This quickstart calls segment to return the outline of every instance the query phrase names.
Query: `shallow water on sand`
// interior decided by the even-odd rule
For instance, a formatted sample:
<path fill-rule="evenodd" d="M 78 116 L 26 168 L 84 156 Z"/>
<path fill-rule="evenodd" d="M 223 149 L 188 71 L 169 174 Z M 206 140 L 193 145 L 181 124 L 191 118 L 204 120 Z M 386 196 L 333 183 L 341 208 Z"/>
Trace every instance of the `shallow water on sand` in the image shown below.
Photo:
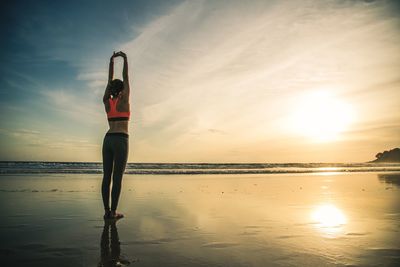
<path fill-rule="evenodd" d="M 2 266 L 232 266 L 399 266 L 400 262 L 400 173 L 359 173 L 345 174 L 326 173 L 322 174 L 248 175 L 154 176 L 125 175 L 119 209 L 127 216 L 115 224 L 103 224 L 100 189 L 101 176 L 88 174 L 47 175 L 0 175 L 0 208 L 2 212 L 0 224 L 0 253 Z"/>

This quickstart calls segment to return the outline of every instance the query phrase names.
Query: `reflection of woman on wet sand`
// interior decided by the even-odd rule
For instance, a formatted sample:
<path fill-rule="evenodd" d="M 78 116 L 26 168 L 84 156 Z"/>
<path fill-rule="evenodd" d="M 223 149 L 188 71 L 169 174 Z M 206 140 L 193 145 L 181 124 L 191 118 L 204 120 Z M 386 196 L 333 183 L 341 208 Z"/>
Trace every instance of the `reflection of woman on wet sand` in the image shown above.
<path fill-rule="evenodd" d="M 128 123 L 130 116 L 130 99 L 129 101 L 130 92 L 127 57 L 126 54 L 121 51 L 116 53 L 114 52 L 110 59 L 108 82 L 103 98 L 104 107 L 107 114 L 109 129 L 104 138 L 102 151 L 103 163 L 102 195 L 105 212 L 104 219 L 118 219 L 124 216 L 116 211 L 121 190 L 122 178 L 126 166 L 128 154 Z M 114 58 L 120 56 L 124 59 L 123 72 L 123 81 L 117 79 L 113 79 L 114 65 Z M 111 177 L 112 179 L 111 202 L 111 209 L 110 206 L 110 191 Z"/>
<path fill-rule="evenodd" d="M 126 260 L 120 258 L 120 245 L 118 233 L 115 220 L 113 221 L 106 221 L 103 230 L 101 238 L 101 260 L 97 267 L 106 267 L 125 266 L 130 264 L 130 262 Z"/>

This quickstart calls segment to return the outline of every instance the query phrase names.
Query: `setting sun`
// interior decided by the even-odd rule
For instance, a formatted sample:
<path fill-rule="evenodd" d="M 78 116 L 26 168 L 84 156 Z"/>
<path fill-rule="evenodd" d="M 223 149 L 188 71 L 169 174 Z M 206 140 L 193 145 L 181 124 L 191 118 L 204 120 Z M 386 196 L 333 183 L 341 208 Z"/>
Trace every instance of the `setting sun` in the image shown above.
<path fill-rule="evenodd" d="M 354 114 L 351 105 L 340 99 L 331 93 L 330 91 L 321 90 L 305 94 L 305 95 L 298 100 L 298 105 L 295 106 L 292 126 L 293 125 L 296 133 L 309 137 L 314 141 L 318 141 L 322 142 L 337 139 L 340 133 L 348 129 L 349 126 L 353 120 Z"/>

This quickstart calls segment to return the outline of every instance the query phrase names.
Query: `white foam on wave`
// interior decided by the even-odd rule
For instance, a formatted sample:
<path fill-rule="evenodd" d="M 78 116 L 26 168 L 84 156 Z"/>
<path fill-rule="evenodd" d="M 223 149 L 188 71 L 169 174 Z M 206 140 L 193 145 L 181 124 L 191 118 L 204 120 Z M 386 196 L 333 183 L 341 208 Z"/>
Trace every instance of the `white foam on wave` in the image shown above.
<path fill-rule="evenodd" d="M 396 163 L 386 164 L 362 163 L 225 163 L 221 164 L 205 163 L 128 163 L 125 174 L 177 175 L 182 174 L 186 175 L 205 174 L 257 174 L 290 173 L 303 173 L 348 172 L 383 172 L 400 171 L 400 164 Z M 63 174 L 102 174 L 102 163 L 94 162 L 0 162 L 0 174 Z"/>

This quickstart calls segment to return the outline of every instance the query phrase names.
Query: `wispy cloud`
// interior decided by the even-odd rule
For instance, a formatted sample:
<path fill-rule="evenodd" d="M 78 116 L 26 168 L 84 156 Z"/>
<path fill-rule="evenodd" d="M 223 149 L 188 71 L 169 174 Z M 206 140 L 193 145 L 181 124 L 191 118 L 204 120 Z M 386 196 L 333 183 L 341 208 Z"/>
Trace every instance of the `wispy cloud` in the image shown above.
<path fill-rule="evenodd" d="M 284 134 L 279 124 L 292 112 L 291 106 L 303 92 L 312 89 L 329 87 L 337 94 L 348 94 L 371 83 L 383 82 L 398 77 L 397 69 L 400 65 L 392 58 L 398 50 L 399 32 L 395 27 L 399 19 L 384 16 L 388 8 L 388 3 L 351 2 L 346 3 L 310 1 L 304 2 L 284 1 L 267 3 L 262 1 L 244 7 L 241 2 L 219 3 L 188 1 L 143 28 L 140 35 L 130 42 L 121 45 L 122 49 L 127 51 L 131 62 L 134 81 L 136 111 L 141 128 L 138 138 L 149 138 L 148 131 L 163 137 L 174 126 L 175 139 L 165 138 L 165 142 L 184 140 L 188 133 L 213 128 L 232 134 L 232 138 L 261 140 Z M 370 75 L 377 71 L 381 75 Z M 384 73 L 380 69 L 386 65 Z"/>
<path fill-rule="evenodd" d="M 399 18 L 391 12 L 391 1 L 311 1 L 185 1 L 169 9 L 146 24 L 132 25 L 131 40 L 120 41 L 106 54 L 104 47 L 77 53 L 64 47 L 72 40 L 70 36 L 60 39 L 62 46 L 49 48 L 44 55 L 51 59 L 64 61 L 76 71 L 73 78 L 82 85 L 76 89 L 70 86 L 42 87 L 38 91 L 49 109 L 58 114 L 72 118 L 80 125 L 98 123 L 96 130 L 103 130 L 100 124 L 105 124 L 105 116 L 100 98 L 107 78 L 107 61 L 113 50 L 125 50 L 129 58 L 132 95 L 132 114 L 133 150 L 131 160 L 178 161 L 188 157 L 195 161 L 209 157 L 210 162 L 221 157 L 239 160 L 234 150 L 250 153 L 253 160 L 266 159 L 265 155 L 272 150 L 279 154 L 286 147 L 299 147 L 295 156 L 302 157 L 301 149 L 310 144 L 291 133 L 284 126 L 301 96 L 312 90 L 332 90 L 337 97 L 345 99 L 361 115 L 346 133 L 342 141 L 353 139 L 362 131 L 364 136 L 368 136 L 372 125 L 390 124 L 397 118 L 399 93 L 399 81 L 400 57 L 399 45 L 400 41 Z M 116 64 L 115 75 L 121 77 L 121 61 Z M 333 144 L 322 147 L 327 151 L 337 149 L 338 145 Z M 397 140 L 391 127 L 387 140 Z M 86 39 L 84 47 L 95 45 Z M 25 38 L 37 39 L 31 34 Z"/>
<path fill-rule="evenodd" d="M 99 97 L 97 103 L 90 98 L 82 99 L 81 95 L 76 95 L 72 93 L 72 90 L 64 89 L 52 89 L 44 89 L 40 91 L 46 102 L 48 108 L 52 109 L 59 114 L 63 114 L 65 116 L 69 116 L 80 122 L 82 122 L 83 117 L 86 123 L 95 124 L 101 123 L 104 119 L 104 115 L 101 111 L 105 110 L 101 102 Z"/>

